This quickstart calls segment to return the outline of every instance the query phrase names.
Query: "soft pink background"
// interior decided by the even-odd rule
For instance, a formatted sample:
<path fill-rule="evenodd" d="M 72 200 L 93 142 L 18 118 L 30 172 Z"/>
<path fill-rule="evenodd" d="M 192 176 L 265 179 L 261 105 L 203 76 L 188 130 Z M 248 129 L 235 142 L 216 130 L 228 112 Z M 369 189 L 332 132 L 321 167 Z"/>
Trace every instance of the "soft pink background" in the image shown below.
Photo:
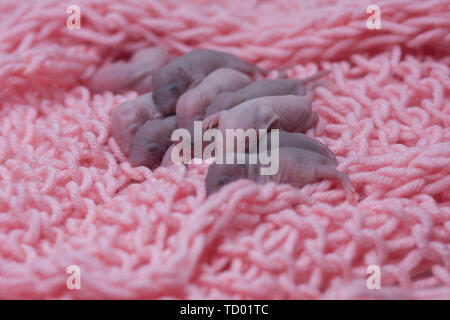
<path fill-rule="evenodd" d="M 0 3 L 0 298 L 209 298 L 303 299 L 338 298 L 450 298 L 450 77 L 450 1 L 380 1 L 382 30 L 368 30 L 366 7 L 374 1 L 193 1 L 8 1 Z M 177 55 L 198 47 L 224 50 L 266 68 L 289 67 L 290 78 L 307 76 L 323 68 L 331 69 L 331 88 L 316 88 L 313 109 L 321 115 L 318 124 L 307 133 L 328 145 L 338 157 L 340 169 L 348 173 L 359 194 L 360 202 L 354 206 L 346 202 L 342 186 L 327 180 L 297 189 L 284 185 L 258 186 L 248 181 L 236 182 L 205 201 L 204 181 L 206 165 L 155 170 L 131 167 L 111 137 L 110 118 L 112 110 L 124 101 L 136 97 L 136 93 L 91 95 L 86 83 L 98 67 L 129 55 L 136 50 L 151 45 L 163 46 Z M 66 29 L 67 6 L 76 3 L 81 7 L 82 30 Z M 366 267 L 373 264 L 381 266 L 381 290 L 366 289 Z M 81 269 L 81 290 L 66 289 L 66 267 L 77 264 Z"/>

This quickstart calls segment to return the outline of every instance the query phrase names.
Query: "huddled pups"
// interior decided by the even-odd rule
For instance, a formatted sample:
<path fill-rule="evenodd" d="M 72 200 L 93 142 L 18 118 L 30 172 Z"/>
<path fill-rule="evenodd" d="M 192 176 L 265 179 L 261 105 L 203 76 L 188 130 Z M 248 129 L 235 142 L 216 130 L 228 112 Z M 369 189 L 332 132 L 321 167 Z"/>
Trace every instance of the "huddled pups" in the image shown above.
<path fill-rule="evenodd" d="M 346 192 L 348 200 L 355 201 L 357 196 L 346 174 L 336 169 L 337 163 L 336 158 L 329 148 L 317 141 L 302 134 L 317 122 L 318 116 L 311 108 L 313 86 L 318 84 L 317 80 L 328 74 L 328 71 L 321 71 L 310 77 L 303 79 L 265 79 L 253 81 L 256 77 L 262 78 L 267 72 L 230 54 L 211 50 L 194 50 L 169 62 L 167 53 L 160 49 L 146 49 L 134 54 L 128 63 L 121 62 L 100 69 L 91 82 L 96 91 L 103 90 L 119 91 L 127 87 L 144 94 L 134 100 L 123 103 L 112 112 L 112 134 L 123 153 L 129 157 L 130 164 L 134 166 L 143 165 L 153 169 L 159 165 L 171 165 L 170 153 L 173 148 L 171 134 L 177 127 L 192 130 L 194 121 L 202 120 L 203 129 L 216 127 L 222 132 L 227 129 L 268 129 L 268 137 L 273 129 L 279 129 L 279 171 L 273 175 L 259 175 L 259 164 L 213 164 L 209 167 L 205 182 L 208 196 L 217 191 L 223 186 L 238 179 L 249 179 L 259 183 L 266 183 L 270 181 L 285 183 L 298 187 L 323 179 L 335 179 L 342 184 Z M 117 83 L 109 75 L 120 73 Z M 254 150 L 245 152 L 259 152 Z"/>

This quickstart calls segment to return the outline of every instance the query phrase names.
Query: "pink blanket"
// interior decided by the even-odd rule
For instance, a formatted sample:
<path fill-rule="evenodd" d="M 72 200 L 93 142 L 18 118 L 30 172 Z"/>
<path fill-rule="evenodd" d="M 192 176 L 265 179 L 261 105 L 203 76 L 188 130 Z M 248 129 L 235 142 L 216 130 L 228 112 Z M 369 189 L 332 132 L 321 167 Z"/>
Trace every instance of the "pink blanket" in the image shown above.
<path fill-rule="evenodd" d="M 0 298 L 52 298 L 63 299 L 104 298 L 281 299 L 450 298 L 450 1 L 378 1 L 381 12 L 381 30 L 367 28 L 367 8 L 374 1 L 288 1 L 226 0 L 115 1 L 107 0 L 77 1 L 9 1 L 0 3 Z M 330 85 L 316 89 L 312 108 L 321 115 L 318 124 L 307 133 L 325 143 L 337 156 L 340 169 L 348 173 L 361 199 L 355 206 L 347 203 L 341 186 L 329 179 L 297 189 L 284 185 L 256 185 L 249 181 L 238 181 L 205 200 L 204 179 L 207 165 L 155 169 L 132 168 L 111 137 L 110 119 L 112 110 L 124 101 L 137 97 L 134 91 L 121 96 L 107 92 L 92 96 L 86 83 L 100 66 L 128 56 L 138 49 L 152 45 L 161 46 L 178 55 L 198 47 L 224 50 L 266 68 L 288 67 L 289 77 L 304 77 L 324 68 L 331 70 Z M 74 3 L 81 9 L 81 29 L 68 29 L 66 8 Z M 373 276 L 379 277 L 381 289 L 371 287 Z"/>

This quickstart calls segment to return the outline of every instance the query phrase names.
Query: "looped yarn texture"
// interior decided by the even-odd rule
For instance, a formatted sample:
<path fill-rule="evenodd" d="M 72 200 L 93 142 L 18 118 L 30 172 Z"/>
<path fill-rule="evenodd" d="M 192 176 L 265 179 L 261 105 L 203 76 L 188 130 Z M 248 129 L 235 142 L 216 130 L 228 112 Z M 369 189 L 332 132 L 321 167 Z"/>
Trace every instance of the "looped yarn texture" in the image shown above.
<path fill-rule="evenodd" d="M 81 29 L 68 29 L 65 3 L 53 0 L 34 2 L 9 1 L 0 3 L 0 198 L 0 298 L 134 298 L 247 299 L 450 298 L 450 79 L 450 5 L 448 1 L 380 1 L 381 29 L 367 29 L 369 1 L 210 1 L 206 0 L 170 1 L 72 1 L 81 11 Z M 338 157 L 339 169 L 348 173 L 361 198 L 357 205 L 346 203 L 343 188 L 328 179 L 296 189 L 286 185 L 257 185 L 249 181 L 238 181 L 205 200 L 204 180 L 207 165 L 178 166 L 151 171 L 143 167 L 132 168 L 111 136 L 110 114 L 120 103 L 137 97 L 136 92 L 91 94 L 86 83 L 100 66 L 131 55 L 135 50 L 152 45 L 164 47 L 177 56 L 198 47 L 225 51 L 269 69 L 287 67 L 289 78 L 304 77 L 322 69 L 331 69 L 330 84 L 316 89 L 312 109 L 321 115 L 318 124 L 306 133 L 326 144 Z M 381 289 L 369 289 L 367 268 L 374 265 L 380 267 Z M 66 285 L 73 273 L 67 272 L 69 266 L 79 266 L 80 290 Z"/>

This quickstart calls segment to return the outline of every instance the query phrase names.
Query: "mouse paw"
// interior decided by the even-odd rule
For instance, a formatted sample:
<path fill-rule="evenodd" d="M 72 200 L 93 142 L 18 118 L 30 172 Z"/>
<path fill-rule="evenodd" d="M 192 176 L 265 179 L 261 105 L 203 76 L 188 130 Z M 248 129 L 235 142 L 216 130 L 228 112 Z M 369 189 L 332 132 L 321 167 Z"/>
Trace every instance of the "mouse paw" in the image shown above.
<path fill-rule="evenodd" d="M 359 196 L 357 192 L 352 188 L 351 190 L 346 190 L 346 200 L 350 203 L 354 205 L 357 204 L 358 200 L 359 200 Z"/>
<path fill-rule="evenodd" d="M 202 120 L 202 126 L 204 130 L 213 128 L 213 127 L 217 126 L 219 121 L 220 115 L 220 113 L 216 113 Z"/>
<path fill-rule="evenodd" d="M 352 204 L 356 204 L 359 199 L 359 195 L 358 194 L 354 188 L 347 174 L 346 173 L 337 171 L 338 175 L 338 178 L 341 182 L 344 188 L 346 194 L 346 198 L 348 202 Z"/>

